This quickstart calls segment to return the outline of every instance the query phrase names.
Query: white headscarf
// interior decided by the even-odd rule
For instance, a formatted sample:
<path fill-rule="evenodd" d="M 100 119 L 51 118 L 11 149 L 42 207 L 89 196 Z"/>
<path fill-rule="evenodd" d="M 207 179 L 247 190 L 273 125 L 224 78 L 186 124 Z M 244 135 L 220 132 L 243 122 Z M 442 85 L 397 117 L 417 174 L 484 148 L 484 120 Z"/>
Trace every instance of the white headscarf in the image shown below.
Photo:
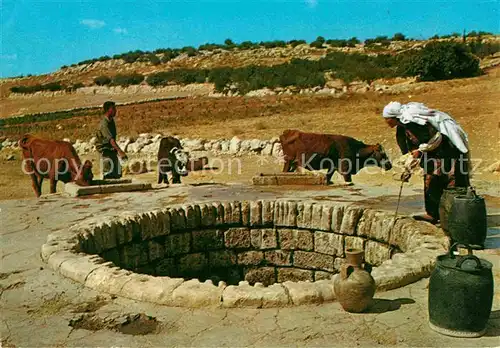
<path fill-rule="evenodd" d="M 422 103 L 412 102 L 403 105 L 398 102 L 391 102 L 384 107 L 383 114 L 383 118 L 397 118 L 401 123 L 406 124 L 412 122 L 420 125 L 424 125 L 428 122 L 438 131 L 442 134 L 446 135 L 455 146 L 463 153 L 469 153 L 468 137 L 464 130 L 460 126 L 451 116 L 441 111 L 429 108 Z"/>

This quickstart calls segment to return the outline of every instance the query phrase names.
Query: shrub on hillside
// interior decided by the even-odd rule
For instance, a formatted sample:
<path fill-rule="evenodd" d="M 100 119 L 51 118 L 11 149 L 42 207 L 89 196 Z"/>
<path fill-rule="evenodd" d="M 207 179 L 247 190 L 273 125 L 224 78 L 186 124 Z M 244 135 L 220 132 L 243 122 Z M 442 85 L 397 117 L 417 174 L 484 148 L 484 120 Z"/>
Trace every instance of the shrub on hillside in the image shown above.
<path fill-rule="evenodd" d="M 395 33 L 392 38 L 393 41 L 404 41 L 406 40 L 406 36 L 404 34 L 400 33 Z"/>
<path fill-rule="evenodd" d="M 111 78 L 107 76 L 103 75 L 94 78 L 94 83 L 99 86 L 102 86 L 107 85 L 111 83 Z"/>
<path fill-rule="evenodd" d="M 496 42 L 486 42 L 484 43 L 478 40 L 476 41 L 470 42 L 468 45 L 471 51 L 471 53 L 481 58 L 491 55 L 500 51 L 500 43 Z"/>
<path fill-rule="evenodd" d="M 194 83 L 204 83 L 206 80 L 208 74 L 208 70 L 186 69 L 176 69 L 174 70 L 155 73 L 149 75 L 146 79 L 146 81 L 149 85 L 157 87 L 158 86 L 164 86 L 170 84 L 180 84 L 182 85 Z"/>
<path fill-rule="evenodd" d="M 481 72 L 479 65 L 479 59 L 471 54 L 470 49 L 464 44 L 453 42 L 431 42 L 425 46 L 422 50 L 409 59 L 406 73 L 411 76 L 418 76 L 420 80 L 425 81 L 443 80 L 457 78 L 478 76 Z"/>
<path fill-rule="evenodd" d="M 302 44 L 306 44 L 306 41 L 304 40 L 292 40 L 288 41 L 288 44 L 292 46 L 293 47 L 295 47 Z"/>
<path fill-rule="evenodd" d="M 117 86 L 121 86 L 125 87 L 131 85 L 137 85 L 141 83 L 144 79 L 144 75 L 137 73 L 133 73 L 131 74 L 119 74 L 113 77 L 112 82 L 111 80 L 111 85 Z"/>

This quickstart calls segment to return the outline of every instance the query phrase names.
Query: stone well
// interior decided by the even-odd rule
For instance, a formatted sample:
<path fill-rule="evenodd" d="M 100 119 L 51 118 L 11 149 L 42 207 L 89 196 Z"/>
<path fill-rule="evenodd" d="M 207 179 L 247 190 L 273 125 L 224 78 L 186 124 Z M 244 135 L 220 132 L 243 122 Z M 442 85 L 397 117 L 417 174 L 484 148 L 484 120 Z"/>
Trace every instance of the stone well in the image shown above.
<path fill-rule="evenodd" d="M 395 220 L 393 215 L 353 205 L 280 200 L 220 202 L 174 206 L 145 213 L 126 213 L 114 218 L 88 219 L 65 230 L 52 233 L 42 248 L 41 257 L 53 269 L 61 274 L 96 290 L 129 298 L 171 306 L 196 307 L 208 306 L 264 308 L 334 301 L 333 279 L 344 259 L 346 248 L 360 248 L 364 250 L 366 261 L 374 266 L 372 273 L 379 291 L 400 287 L 429 276 L 438 255 L 445 253 L 448 247 L 448 240 L 441 231 L 432 225 L 404 217 Z"/>

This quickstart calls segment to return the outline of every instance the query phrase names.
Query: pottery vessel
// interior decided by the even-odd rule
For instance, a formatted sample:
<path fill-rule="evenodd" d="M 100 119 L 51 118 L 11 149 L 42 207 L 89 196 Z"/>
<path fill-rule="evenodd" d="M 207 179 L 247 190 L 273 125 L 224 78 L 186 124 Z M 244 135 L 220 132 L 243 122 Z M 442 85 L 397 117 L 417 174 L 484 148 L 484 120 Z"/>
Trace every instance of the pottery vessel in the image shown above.
<path fill-rule="evenodd" d="M 375 293 L 376 285 L 374 279 L 371 275 L 371 265 L 364 263 L 364 254 L 363 250 L 357 249 L 346 249 L 346 263 L 342 265 L 340 273 L 336 277 L 334 281 L 334 290 L 337 298 L 344 310 L 348 312 L 359 313 L 364 311 L 372 305 L 373 297 Z"/>

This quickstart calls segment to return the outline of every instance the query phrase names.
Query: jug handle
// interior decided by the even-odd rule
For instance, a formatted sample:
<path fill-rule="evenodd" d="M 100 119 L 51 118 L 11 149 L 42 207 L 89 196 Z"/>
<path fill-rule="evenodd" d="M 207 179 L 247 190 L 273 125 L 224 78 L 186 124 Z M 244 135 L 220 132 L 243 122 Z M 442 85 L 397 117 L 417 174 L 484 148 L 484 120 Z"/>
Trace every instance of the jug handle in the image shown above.
<path fill-rule="evenodd" d="M 455 251 L 455 247 L 457 247 L 456 251 L 458 251 L 458 246 L 460 246 L 467 249 L 468 251 L 468 256 L 473 255 L 471 246 L 467 244 L 464 244 L 457 242 L 451 246 L 449 251 L 449 255 L 451 259 L 455 259 L 455 255 L 454 255 L 453 251 Z"/>
<path fill-rule="evenodd" d="M 476 261 L 476 265 L 477 263 L 476 269 L 482 269 L 482 266 L 480 260 L 476 256 L 472 255 L 468 255 L 462 258 L 457 261 L 456 266 L 457 268 L 461 268 L 462 265 L 464 261 L 469 260 L 469 259 L 472 260 Z"/>
<path fill-rule="evenodd" d="M 355 269 L 354 266 L 350 265 L 342 268 L 340 273 L 343 280 L 347 279 L 352 273 Z"/>

